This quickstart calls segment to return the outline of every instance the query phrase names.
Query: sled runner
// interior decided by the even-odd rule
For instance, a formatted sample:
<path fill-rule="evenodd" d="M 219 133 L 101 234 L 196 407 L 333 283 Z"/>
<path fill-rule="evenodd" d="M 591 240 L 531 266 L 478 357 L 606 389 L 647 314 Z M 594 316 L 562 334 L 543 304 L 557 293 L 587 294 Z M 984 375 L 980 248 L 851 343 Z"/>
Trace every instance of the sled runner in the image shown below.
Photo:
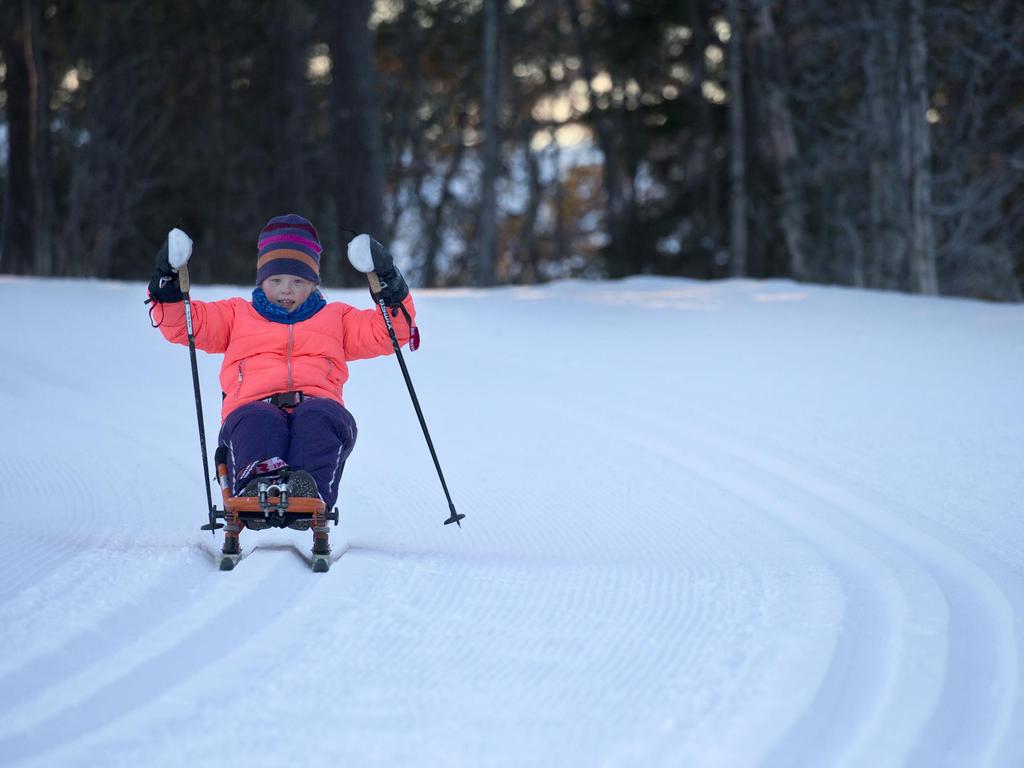
<path fill-rule="evenodd" d="M 327 512 L 324 502 L 316 495 L 316 485 L 306 472 L 291 473 L 287 471 L 255 480 L 247 488 L 253 495 L 232 495 L 227 465 L 227 450 L 221 445 L 215 453 L 218 482 L 222 492 L 224 511 L 215 510 L 213 517 L 224 520 L 225 537 L 220 564 L 220 570 L 232 570 L 241 558 L 239 535 L 242 529 L 259 530 L 274 527 L 313 530 L 312 568 L 314 572 L 326 572 L 330 567 L 329 524 L 332 520 L 336 526 L 339 520 L 338 509 Z"/>

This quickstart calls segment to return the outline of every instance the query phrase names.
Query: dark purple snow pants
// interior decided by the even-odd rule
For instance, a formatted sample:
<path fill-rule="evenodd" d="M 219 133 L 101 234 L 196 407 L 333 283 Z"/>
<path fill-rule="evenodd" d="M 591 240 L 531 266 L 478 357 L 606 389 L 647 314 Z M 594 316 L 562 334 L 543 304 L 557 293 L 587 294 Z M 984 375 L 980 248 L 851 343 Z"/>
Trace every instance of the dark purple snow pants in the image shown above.
<path fill-rule="evenodd" d="M 231 412 L 222 427 L 219 440 L 221 445 L 227 446 L 229 475 L 237 494 L 249 478 L 239 478 L 236 473 L 252 463 L 275 457 L 283 459 L 291 469 L 307 471 L 313 476 L 328 510 L 335 505 L 342 468 L 353 448 L 357 435 L 356 423 L 351 414 L 338 401 L 322 398 L 308 398 L 289 410 L 262 401 L 247 404 Z"/>

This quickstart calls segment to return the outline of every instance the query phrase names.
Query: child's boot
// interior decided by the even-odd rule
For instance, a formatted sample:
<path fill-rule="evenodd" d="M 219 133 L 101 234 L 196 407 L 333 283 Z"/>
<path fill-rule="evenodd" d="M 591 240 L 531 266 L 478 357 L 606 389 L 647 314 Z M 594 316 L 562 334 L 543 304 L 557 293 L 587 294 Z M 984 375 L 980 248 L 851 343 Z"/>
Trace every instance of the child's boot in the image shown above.
<path fill-rule="evenodd" d="M 287 481 L 288 490 L 290 496 L 298 498 L 319 498 L 319 493 L 317 485 L 311 474 L 303 470 L 300 470 L 289 473 Z"/>
<path fill-rule="evenodd" d="M 219 567 L 221 571 L 232 571 L 234 567 L 241 558 L 241 552 L 239 539 L 240 525 L 235 516 L 230 516 L 225 527 L 225 538 L 222 550 Z"/>
<path fill-rule="evenodd" d="M 287 474 L 287 485 L 289 496 L 295 498 L 319 498 L 318 488 L 314 479 L 307 471 L 299 470 Z M 293 520 L 288 527 L 297 530 L 309 530 L 312 522 L 309 518 Z"/>

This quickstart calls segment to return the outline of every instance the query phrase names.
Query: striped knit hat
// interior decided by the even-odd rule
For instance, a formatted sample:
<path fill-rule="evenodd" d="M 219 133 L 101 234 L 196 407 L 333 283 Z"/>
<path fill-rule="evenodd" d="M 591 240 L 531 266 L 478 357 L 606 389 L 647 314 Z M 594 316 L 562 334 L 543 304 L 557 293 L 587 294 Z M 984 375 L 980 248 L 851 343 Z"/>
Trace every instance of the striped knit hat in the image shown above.
<path fill-rule="evenodd" d="M 294 213 L 272 218 L 261 230 L 258 241 L 257 286 L 269 277 L 282 274 L 298 276 L 320 284 L 319 268 L 321 247 L 317 231 L 307 219 Z"/>

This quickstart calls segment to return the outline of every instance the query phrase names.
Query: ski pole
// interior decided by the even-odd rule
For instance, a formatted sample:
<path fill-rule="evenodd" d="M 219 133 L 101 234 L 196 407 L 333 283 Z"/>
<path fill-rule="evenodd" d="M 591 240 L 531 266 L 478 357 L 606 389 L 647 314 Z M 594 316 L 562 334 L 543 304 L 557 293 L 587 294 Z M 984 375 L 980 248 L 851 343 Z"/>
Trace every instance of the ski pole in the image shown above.
<path fill-rule="evenodd" d="M 190 288 L 190 281 L 187 264 L 183 264 L 178 268 L 179 283 L 184 302 L 185 316 L 196 408 L 206 492 L 208 503 L 209 524 L 201 527 L 205 530 L 209 529 L 213 536 L 215 530 L 224 526 L 216 522 L 215 510 L 212 499 L 204 422 L 202 407 L 193 324 L 192 311 L 189 292 Z"/>
<path fill-rule="evenodd" d="M 371 271 L 367 273 L 371 292 L 378 306 L 387 328 L 409 392 L 436 469 L 450 509 L 450 517 L 444 521 L 445 526 L 455 522 L 461 529 L 461 520 L 465 518 L 465 514 L 457 513 L 449 491 L 415 391 L 390 317 L 388 313 L 386 304 L 382 295 L 380 282 L 375 272 Z"/>

